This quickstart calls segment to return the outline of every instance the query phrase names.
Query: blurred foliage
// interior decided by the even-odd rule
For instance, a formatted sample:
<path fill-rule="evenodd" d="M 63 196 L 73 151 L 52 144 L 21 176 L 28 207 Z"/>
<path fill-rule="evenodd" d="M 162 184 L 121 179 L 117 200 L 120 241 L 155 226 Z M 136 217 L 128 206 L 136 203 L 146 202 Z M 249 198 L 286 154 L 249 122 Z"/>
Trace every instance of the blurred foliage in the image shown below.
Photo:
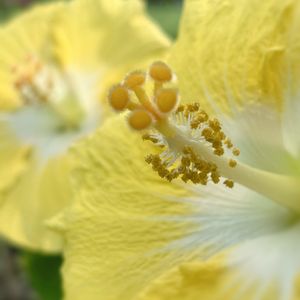
<path fill-rule="evenodd" d="M 0 22 L 6 21 L 8 19 L 13 16 L 17 13 L 25 9 L 29 6 L 34 3 L 38 3 L 49 2 L 52 0 L 5 0 L 0 0 Z"/>
<path fill-rule="evenodd" d="M 44 300 L 62 300 L 62 289 L 60 275 L 60 269 L 62 262 L 61 256 L 49 256 L 27 252 L 21 253 L 21 265 L 22 265 L 29 282 L 37 294 L 39 299 Z"/>
<path fill-rule="evenodd" d="M 23 269 L 19 261 L 19 250 L 13 247 L 7 245 L 4 241 L 0 240 L 0 300 L 37 300 L 36 293 L 32 289 L 27 279 Z"/>
<path fill-rule="evenodd" d="M 175 38 L 177 35 L 179 21 L 182 9 L 182 1 L 162 0 L 153 0 L 148 2 L 148 11 L 152 18 L 158 22 L 161 26 L 171 37 Z"/>

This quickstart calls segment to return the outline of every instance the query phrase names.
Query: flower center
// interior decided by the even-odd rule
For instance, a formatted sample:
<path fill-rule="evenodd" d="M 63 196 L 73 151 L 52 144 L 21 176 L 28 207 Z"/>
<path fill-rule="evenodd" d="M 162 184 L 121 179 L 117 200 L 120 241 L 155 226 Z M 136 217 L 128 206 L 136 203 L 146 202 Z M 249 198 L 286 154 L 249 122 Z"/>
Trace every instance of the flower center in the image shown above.
<path fill-rule="evenodd" d="M 161 177 L 171 181 L 178 177 L 185 182 L 191 181 L 192 183 L 206 185 L 210 182 L 216 184 L 223 183 L 229 188 L 234 188 L 234 181 L 245 186 L 295 211 L 300 213 L 300 181 L 296 178 L 268 172 L 249 166 L 237 161 L 234 157 L 239 156 L 240 152 L 222 130 L 222 126 L 218 119 L 210 117 L 197 103 L 185 105 L 179 105 L 179 93 L 173 83 L 175 76 L 167 64 L 160 62 L 155 62 L 150 67 L 148 74 L 139 71 L 135 71 L 127 75 L 123 82 L 113 87 L 110 91 L 108 98 L 111 105 L 115 110 L 120 111 L 127 109 L 131 111 L 128 117 L 128 122 L 131 128 L 145 132 L 142 139 L 151 141 L 161 149 L 160 154 L 151 154 L 146 157 L 146 162 L 152 165 L 152 167 Z M 152 83 L 153 97 L 149 97 L 147 92 L 148 82 Z"/>
<path fill-rule="evenodd" d="M 22 64 L 13 67 L 14 85 L 22 101 L 25 106 L 33 106 L 46 108 L 59 119 L 58 130 L 73 130 L 78 128 L 84 118 L 84 112 L 78 100 L 68 85 L 67 78 L 56 68 L 54 66 L 45 64 L 35 56 L 29 55 Z"/>

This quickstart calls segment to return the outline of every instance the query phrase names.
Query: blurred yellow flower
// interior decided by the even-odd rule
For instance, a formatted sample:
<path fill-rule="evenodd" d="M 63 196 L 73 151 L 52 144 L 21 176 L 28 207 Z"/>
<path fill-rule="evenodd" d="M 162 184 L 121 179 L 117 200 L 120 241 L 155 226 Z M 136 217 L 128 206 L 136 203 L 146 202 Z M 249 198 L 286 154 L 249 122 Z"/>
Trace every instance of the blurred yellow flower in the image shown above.
<path fill-rule="evenodd" d="M 0 29 L 1 48 L 0 53 L 0 134 L 1 138 L 0 153 L 0 234 L 14 243 L 34 249 L 46 251 L 60 251 L 62 239 L 44 227 L 44 220 L 54 215 L 70 201 L 71 193 L 68 176 L 70 159 L 66 153 L 71 144 L 104 122 L 108 115 L 108 111 L 105 107 L 105 101 L 99 101 L 108 86 L 133 65 L 142 65 L 155 57 L 162 55 L 169 45 L 169 41 L 145 14 L 143 4 L 137 0 L 132 0 L 125 2 L 118 0 L 78 0 L 68 3 L 60 2 L 36 7 L 21 15 Z"/>
<path fill-rule="evenodd" d="M 223 0 L 218 1 L 186 0 L 179 38 L 169 56 L 168 65 L 162 62 L 153 63 L 147 73 L 135 71 L 127 75 L 121 83 L 113 87 L 109 94 L 109 102 L 115 110 L 130 110 L 127 116 L 128 125 L 124 124 L 124 116 L 109 120 L 101 129 L 72 150 L 73 156 L 76 160 L 74 178 L 76 193 L 74 204 L 52 220 L 51 226 L 62 233 L 66 241 L 63 275 L 66 299 L 145 300 L 216 300 L 220 299 L 271 300 L 300 300 L 300 218 L 300 160 L 299 103 L 300 59 L 300 3 L 295 0 Z M 176 84 L 171 68 L 176 70 L 179 89 Z M 139 132 L 145 130 L 143 137 L 146 141 L 142 142 Z M 143 161 L 144 156 L 153 170 Z"/>

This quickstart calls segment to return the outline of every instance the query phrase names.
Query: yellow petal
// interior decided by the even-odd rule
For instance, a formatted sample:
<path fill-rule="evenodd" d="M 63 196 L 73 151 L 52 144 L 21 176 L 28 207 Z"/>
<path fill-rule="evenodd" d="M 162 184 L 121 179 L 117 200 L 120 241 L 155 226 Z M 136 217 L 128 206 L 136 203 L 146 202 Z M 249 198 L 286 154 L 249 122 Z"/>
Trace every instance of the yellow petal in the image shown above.
<path fill-rule="evenodd" d="M 140 61 L 145 61 L 162 54 L 170 44 L 169 40 L 151 20 L 147 17 L 144 6 L 141 1 L 137 0 L 124 1 L 114 0 L 110 1 L 100 0 L 79 0 L 71 3 L 69 10 L 65 10 L 56 21 L 55 27 L 53 32 L 54 50 L 56 58 L 64 67 L 77 67 L 79 64 L 88 68 L 98 68 L 101 76 L 101 81 L 106 80 L 107 76 L 112 76 L 111 72 L 112 66 L 119 71 L 121 76 L 123 71 L 128 72 L 128 66 L 134 66 L 139 67 Z"/>
<path fill-rule="evenodd" d="M 149 166 L 143 160 L 149 149 L 149 145 L 142 141 L 140 135 L 131 131 L 125 124 L 124 118 L 110 120 L 95 134 L 85 140 L 73 150 L 73 155 L 76 166 L 73 179 L 76 198 L 75 204 L 58 217 L 51 221 L 51 226 L 62 232 L 66 243 L 64 255 L 66 259 L 63 270 L 66 299 L 101 299 L 105 300 L 132 299 L 154 278 L 169 268 L 181 258 L 177 248 L 172 242 L 178 241 L 184 234 L 188 223 L 175 221 L 171 217 L 187 214 L 190 209 L 187 203 L 177 200 L 190 194 L 178 185 L 167 183 L 155 175 Z"/>
<path fill-rule="evenodd" d="M 240 299 L 247 300 L 259 299 L 262 300 L 271 300 L 278 299 L 279 293 L 278 286 L 270 284 L 269 286 L 261 286 L 259 282 L 251 283 L 247 286 L 247 274 L 242 274 L 238 275 L 238 270 L 233 267 L 229 267 L 226 262 L 226 259 L 222 254 L 205 262 L 196 262 L 182 265 L 174 269 L 160 278 L 139 297 L 138 300 L 197 300 L 201 299 L 210 300 L 216 300 L 225 299 L 236 300 Z M 290 300 L 298 300 L 300 296 L 299 290 L 300 284 L 300 280 L 297 280 L 295 286 L 295 293 L 289 298 L 284 298 Z"/>
<path fill-rule="evenodd" d="M 139 300 L 196 300 L 203 299 L 207 300 L 228 299 L 234 299 L 232 293 L 226 294 L 222 291 L 228 271 L 225 264 L 224 259 L 216 258 L 205 262 L 196 262 L 182 265 L 175 268 L 172 271 L 165 274 L 158 279 L 140 295 Z"/>
<path fill-rule="evenodd" d="M 22 147 L 12 133 L 3 122 L 0 122 L 0 138 L 1 142 L 0 147 L 0 166 L 1 164 L 0 173 L 0 193 L 9 188 L 16 182 L 26 169 L 28 165 L 28 159 L 31 153 L 31 148 L 24 146 Z"/>
<path fill-rule="evenodd" d="M 274 103 L 278 108 L 282 105 L 284 83 L 291 68 L 299 70 L 299 42 L 300 38 L 299 31 L 295 29 L 299 27 L 299 1 L 295 0 L 280 1 L 276 0 L 261 1 L 257 0 L 250 1 L 246 0 L 211 1 L 187 0 L 185 6 L 181 24 L 179 38 L 169 58 L 169 62 L 176 71 L 178 75 L 181 92 L 185 101 L 191 101 L 197 99 L 207 106 L 211 101 L 220 103 L 224 106 L 255 100 Z"/>
<path fill-rule="evenodd" d="M 47 51 L 47 43 L 49 39 L 49 33 L 52 23 L 52 19 L 55 13 L 62 9 L 64 5 L 61 3 L 53 3 L 55 4 L 40 5 L 22 14 L 4 26 L 0 30 L 0 39 L 1 43 L 0 54 L 0 109 L 11 109 L 20 104 L 18 96 L 14 89 L 12 69 L 18 64 L 22 62 L 30 55 Z"/>
<path fill-rule="evenodd" d="M 33 54 L 40 58 L 45 64 L 55 65 L 63 73 L 74 90 L 74 94 L 83 101 L 86 108 L 95 107 L 94 103 L 99 99 L 95 95 L 98 91 L 105 93 L 112 82 L 132 68 L 143 64 L 155 57 L 163 55 L 170 42 L 146 16 L 142 3 L 137 0 L 123 1 L 115 0 L 108 2 L 104 0 L 76 0 L 69 3 L 62 3 L 39 6 L 21 15 L 0 29 L 1 48 L 0 53 L 0 106 L 2 110 L 14 108 L 20 104 L 20 100 L 14 88 L 11 68 L 24 61 L 29 54 Z M 54 233 L 45 228 L 44 221 L 60 211 L 72 199 L 69 187 L 69 157 L 64 153 L 45 162 L 41 159 L 39 150 L 25 142 L 16 138 L 14 132 L 6 132 L 2 137 L 0 150 L 5 149 L 0 154 L 0 233 L 7 239 L 16 244 L 37 250 L 48 251 L 59 251 L 63 240 Z M 104 110 L 100 112 L 102 119 L 107 118 L 108 114 Z M 59 137 L 57 143 L 64 142 L 63 137 Z M 34 124 L 34 116 L 29 123 Z M 34 140 L 29 135 L 28 140 Z"/>
<path fill-rule="evenodd" d="M 60 157 L 51 159 L 44 167 L 35 156 L 32 155 L 27 158 L 27 163 L 26 168 L 13 184 L 7 186 L 0 195 L 0 234 L 12 242 L 33 249 L 40 249 L 53 252 L 61 250 L 62 244 L 62 240 L 57 234 L 52 232 L 43 224 L 45 219 L 49 218 L 56 214 L 59 210 L 70 202 L 70 187 L 68 183 L 69 165 L 67 157 Z M 7 165 L 8 171 L 11 165 Z"/>

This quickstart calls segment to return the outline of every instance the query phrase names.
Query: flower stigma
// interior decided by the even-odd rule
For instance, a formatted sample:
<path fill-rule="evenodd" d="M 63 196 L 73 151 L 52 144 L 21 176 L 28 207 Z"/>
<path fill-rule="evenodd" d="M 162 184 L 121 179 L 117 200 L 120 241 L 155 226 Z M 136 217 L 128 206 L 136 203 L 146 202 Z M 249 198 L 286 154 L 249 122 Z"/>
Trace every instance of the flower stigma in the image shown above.
<path fill-rule="evenodd" d="M 36 56 L 32 55 L 28 55 L 23 62 L 17 65 L 12 68 L 13 82 L 15 88 L 23 106 L 33 106 L 46 108 L 60 120 L 57 130 L 59 131 L 74 130 L 78 129 L 85 116 L 83 108 L 81 107 L 67 81 L 65 76 L 54 66 L 45 63 Z"/>
<path fill-rule="evenodd" d="M 179 92 L 176 86 L 176 76 L 168 65 L 159 61 L 152 64 L 147 72 L 139 71 L 134 71 L 128 74 L 122 82 L 112 87 L 108 96 L 108 100 L 113 109 L 119 112 L 129 109 L 128 123 L 131 128 L 143 132 L 142 138 L 154 144 L 159 150 L 159 154 L 149 154 L 145 159 L 160 176 L 170 181 L 177 179 L 195 184 L 206 185 L 210 183 L 215 184 L 223 184 L 229 188 L 233 188 L 236 182 L 300 214 L 300 182 L 298 178 L 270 172 L 255 168 L 237 160 L 241 152 L 223 130 L 221 122 L 216 118 L 209 115 L 198 102 L 180 105 L 180 99 Z"/>

